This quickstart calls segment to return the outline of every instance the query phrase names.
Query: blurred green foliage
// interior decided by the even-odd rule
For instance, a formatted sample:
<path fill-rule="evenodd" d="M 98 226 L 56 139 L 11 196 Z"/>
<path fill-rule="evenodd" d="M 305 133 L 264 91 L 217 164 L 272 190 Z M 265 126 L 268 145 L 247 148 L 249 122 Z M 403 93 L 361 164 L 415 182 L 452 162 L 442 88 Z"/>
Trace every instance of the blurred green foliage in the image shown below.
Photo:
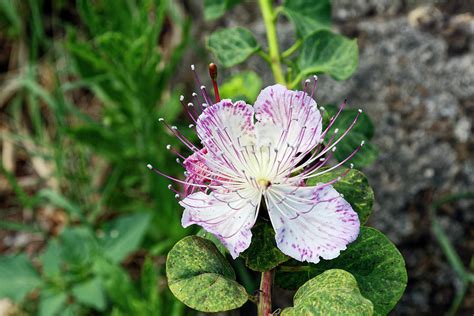
<path fill-rule="evenodd" d="M 177 175 L 181 170 L 164 146 L 176 140 L 158 121 L 158 117 L 166 117 L 167 121 L 176 121 L 181 111 L 177 94 L 169 87 L 187 41 L 189 24 L 173 1 L 139 0 L 16 1 L 2 0 L 0 4 L 1 37 L 13 43 L 10 59 L 18 65 L 7 71 L 0 102 L 6 102 L 5 112 L 9 131 L 0 137 L 11 141 L 30 158 L 26 163 L 40 175 L 33 191 L 23 189 L 13 171 L 0 164 L 0 171 L 8 180 L 16 195 L 18 205 L 13 206 L 31 215 L 31 220 L 2 221 L 0 228 L 36 234 L 45 244 L 32 261 L 24 254 L 10 254 L 0 257 L 0 297 L 9 297 L 29 314 L 50 315 L 82 315 L 94 310 L 114 315 L 184 315 L 184 306 L 172 298 L 163 282 L 164 267 L 161 259 L 176 241 L 187 233 L 180 225 L 180 211 L 173 194 L 167 189 L 168 181 L 149 172 L 146 163 L 158 165 L 169 173 Z M 40 224 L 42 208 L 65 214 L 64 227 L 58 233 Z M 136 252 L 140 248 L 145 248 L 147 252 Z"/>

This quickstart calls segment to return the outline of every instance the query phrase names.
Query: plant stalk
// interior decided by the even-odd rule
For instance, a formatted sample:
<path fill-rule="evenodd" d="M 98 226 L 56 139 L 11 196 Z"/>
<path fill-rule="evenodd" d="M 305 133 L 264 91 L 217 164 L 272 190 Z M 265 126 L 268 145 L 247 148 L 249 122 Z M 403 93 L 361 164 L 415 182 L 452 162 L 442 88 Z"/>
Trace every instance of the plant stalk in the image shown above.
<path fill-rule="evenodd" d="M 266 29 L 268 45 L 270 61 L 270 64 L 276 83 L 286 84 L 283 72 L 281 66 L 280 54 L 279 49 L 275 21 L 276 16 L 274 10 L 272 6 L 272 0 L 259 0 L 259 4 L 261 12 L 263 17 L 264 23 Z"/>
<path fill-rule="evenodd" d="M 465 192 L 446 196 L 433 202 L 430 207 L 431 229 L 447 259 L 458 278 L 461 284 L 456 290 L 456 294 L 449 310 L 446 315 L 451 316 L 456 315 L 463 302 L 469 286 L 469 283 L 474 281 L 470 272 L 464 265 L 456 250 L 442 228 L 436 214 L 437 209 L 442 205 L 446 203 L 466 198 L 470 199 L 474 198 L 474 192 Z"/>
<path fill-rule="evenodd" d="M 293 54 L 299 49 L 303 42 L 300 38 L 299 40 L 296 41 L 292 46 L 282 53 L 282 58 L 287 58 Z"/>
<path fill-rule="evenodd" d="M 272 306 L 271 305 L 271 291 L 273 276 L 273 269 L 268 271 L 262 272 L 260 287 L 259 291 L 258 310 L 258 316 L 266 316 L 271 315 Z"/>

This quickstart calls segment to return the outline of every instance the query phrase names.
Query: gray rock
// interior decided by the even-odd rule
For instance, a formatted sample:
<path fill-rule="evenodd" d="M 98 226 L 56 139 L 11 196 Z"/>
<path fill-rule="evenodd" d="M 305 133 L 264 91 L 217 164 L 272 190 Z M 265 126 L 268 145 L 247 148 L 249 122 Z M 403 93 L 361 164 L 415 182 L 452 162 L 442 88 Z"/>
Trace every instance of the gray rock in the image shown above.
<path fill-rule="evenodd" d="M 337 82 L 327 77 L 322 77 L 317 96 L 320 102 L 336 103 L 348 96 L 349 104 L 365 109 L 376 123 L 375 142 L 380 150 L 380 156 L 377 162 L 366 170 L 372 184 L 376 192 L 377 202 L 372 222 L 377 227 L 388 233 L 396 242 L 411 235 L 418 228 L 410 224 L 403 211 L 403 207 L 421 190 L 429 188 L 440 191 L 449 189 L 455 176 L 462 171 L 457 159 L 454 146 L 457 138 L 452 139 L 458 132 L 465 141 L 468 137 L 468 118 L 462 116 L 459 102 L 459 98 L 471 98 L 474 94 L 472 56 L 462 56 L 455 58 L 447 58 L 447 46 L 444 40 L 413 28 L 405 17 L 398 17 L 384 21 L 378 19 L 358 22 L 354 26 L 365 41 L 361 49 L 359 68 L 353 77 L 345 82 Z"/>

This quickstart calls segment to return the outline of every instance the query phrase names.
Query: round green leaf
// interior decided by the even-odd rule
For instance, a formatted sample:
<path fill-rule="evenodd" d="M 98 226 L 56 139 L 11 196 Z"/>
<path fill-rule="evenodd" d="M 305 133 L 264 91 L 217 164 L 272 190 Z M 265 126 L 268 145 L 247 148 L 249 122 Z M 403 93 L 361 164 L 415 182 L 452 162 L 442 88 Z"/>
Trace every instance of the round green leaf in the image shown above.
<path fill-rule="evenodd" d="M 169 252 L 166 264 L 166 270 L 169 287 L 172 292 L 181 302 L 194 309 L 205 312 L 214 312 L 230 310 L 241 306 L 247 301 L 248 296 L 244 288 L 235 281 L 235 273 L 230 265 L 212 242 L 206 239 L 195 236 L 188 236 L 179 241 Z"/>
<path fill-rule="evenodd" d="M 300 54 L 297 60 L 297 64 L 300 70 L 300 76 L 305 76 L 317 73 L 325 73 L 330 75 L 337 80 L 344 80 L 350 77 L 356 69 L 358 62 L 358 49 L 356 40 L 351 40 L 341 35 L 338 35 L 326 30 L 320 30 L 305 38 L 302 45 Z"/>
<path fill-rule="evenodd" d="M 374 193 L 368 182 L 368 181 L 364 174 L 360 171 L 353 169 L 349 171 L 349 173 L 334 184 L 332 185 L 339 193 L 343 194 L 345 199 L 349 202 L 358 215 L 361 225 L 365 224 L 371 213 L 374 201 Z M 346 170 L 339 168 L 309 180 L 307 184 L 310 185 L 314 185 L 318 183 L 325 183 L 337 178 L 343 174 Z"/>
<path fill-rule="evenodd" d="M 357 279 L 362 295 L 370 300 L 374 305 L 374 315 L 386 315 L 396 304 L 404 292 L 407 282 L 407 274 L 403 257 L 398 250 L 385 235 L 375 229 L 367 227 L 362 227 L 358 238 L 353 244 L 349 245 L 347 250 L 342 252 L 340 256 L 335 259 L 328 261 L 323 260 L 317 264 L 308 264 L 302 265 L 300 262 L 293 260 L 280 267 L 276 275 L 276 282 L 281 286 L 285 288 L 296 288 L 311 278 L 320 274 L 327 270 L 336 268 L 345 270 L 351 273 Z"/>
<path fill-rule="evenodd" d="M 283 12 L 291 21 L 295 26 L 297 33 L 300 37 L 304 37 L 320 29 L 329 29 L 331 26 L 331 2 L 328 0 L 321 0 L 317 1 L 311 0 L 286 0 L 283 4 Z"/>
<path fill-rule="evenodd" d="M 343 161 L 345 159 L 360 145 L 363 140 L 366 143 L 361 148 L 350 160 L 345 163 L 345 165 L 352 163 L 358 168 L 362 168 L 371 164 L 378 158 L 378 150 L 376 146 L 369 142 L 365 141 L 367 138 L 363 135 L 356 132 L 351 132 L 342 140 L 338 143 L 337 148 L 334 154 L 335 158 L 339 161 Z"/>
<path fill-rule="evenodd" d="M 221 254 L 225 256 L 226 253 L 228 253 L 228 250 L 215 235 L 206 231 L 206 230 L 202 228 L 197 232 L 196 236 L 204 238 L 209 240 L 214 243 L 214 244 L 217 248 Z"/>
<path fill-rule="evenodd" d="M 343 270 L 334 269 L 326 271 L 305 283 L 296 293 L 294 299 L 294 307 L 284 309 L 281 316 L 317 315 L 373 315 L 373 305 L 371 301 L 363 297 L 358 287 L 356 279 L 349 273 Z"/>
<path fill-rule="evenodd" d="M 275 237 L 275 233 L 271 225 L 264 223 L 259 223 L 252 228 L 252 241 L 250 247 L 240 255 L 245 259 L 246 266 L 253 270 L 263 272 L 274 268 L 289 259 L 289 257 L 282 253 L 276 246 Z"/>
<path fill-rule="evenodd" d="M 215 55 L 218 59 L 221 65 L 225 67 L 231 67 L 244 61 L 260 48 L 254 36 L 248 29 L 241 27 L 234 28 L 221 29 L 211 34 L 207 41 L 207 46 Z"/>

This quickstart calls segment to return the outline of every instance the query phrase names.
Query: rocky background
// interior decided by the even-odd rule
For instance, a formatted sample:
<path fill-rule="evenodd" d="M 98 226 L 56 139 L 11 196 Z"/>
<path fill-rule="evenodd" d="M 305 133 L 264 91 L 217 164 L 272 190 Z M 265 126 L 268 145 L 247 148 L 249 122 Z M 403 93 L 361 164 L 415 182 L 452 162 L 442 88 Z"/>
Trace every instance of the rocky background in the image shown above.
<path fill-rule="evenodd" d="M 348 96 L 353 105 L 360 105 L 370 114 L 376 125 L 375 141 L 381 153 L 377 162 L 366 170 L 370 181 L 375 190 L 377 203 L 370 223 L 390 236 L 405 257 L 409 274 L 409 283 L 405 294 L 393 314 L 397 315 L 442 314 L 452 302 L 457 279 L 430 230 L 429 203 L 441 196 L 474 190 L 474 140 L 472 136 L 474 117 L 474 9 L 473 1 L 451 1 L 437 4 L 396 1 L 335 1 L 333 14 L 341 33 L 359 38 L 360 64 L 357 72 L 349 81 L 341 84 L 330 80 L 321 85 L 320 98 L 334 102 Z M 439 212 L 446 231 L 467 267 L 474 252 L 474 215 L 472 203 L 448 205 Z M 474 292 L 472 287 L 459 314 L 473 315 L 474 307 Z"/>
<path fill-rule="evenodd" d="M 369 224 L 384 232 L 395 242 L 405 258 L 410 279 L 405 293 L 392 315 L 442 315 L 450 308 L 459 282 L 430 229 L 429 204 L 440 197 L 474 190 L 474 139 L 472 135 L 474 120 L 474 1 L 360 0 L 334 0 L 333 5 L 333 17 L 335 29 L 347 36 L 358 39 L 360 53 L 358 70 L 352 78 L 344 82 L 337 82 L 326 76 L 321 77 L 318 86 L 317 100 L 319 104 L 331 103 L 338 104 L 347 96 L 350 106 L 363 108 L 372 118 L 376 126 L 375 140 L 380 152 L 379 159 L 365 171 L 375 191 L 377 201 Z M 443 206 L 438 212 L 442 225 L 465 265 L 469 267 L 474 251 L 474 204 L 467 199 Z M 197 29 L 196 36 L 206 35 L 219 26 L 243 25 L 253 30 L 261 42 L 265 42 L 264 28 L 254 3 L 250 1 L 232 10 L 225 18 L 214 23 L 205 23 Z M 266 84 L 272 83 L 273 79 L 269 70 L 258 58 L 254 58 L 240 68 L 254 70 L 261 74 Z M 294 39 L 292 26 L 283 19 L 278 31 L 283 47 L 289 47 Z M 474 315 L 474 288 L 470 287 L 458 315 Z M 203 12 L 189 3 L 190 12 Z M 224 74 L 222 78 L 240 69 L 233 69 Z"/>

